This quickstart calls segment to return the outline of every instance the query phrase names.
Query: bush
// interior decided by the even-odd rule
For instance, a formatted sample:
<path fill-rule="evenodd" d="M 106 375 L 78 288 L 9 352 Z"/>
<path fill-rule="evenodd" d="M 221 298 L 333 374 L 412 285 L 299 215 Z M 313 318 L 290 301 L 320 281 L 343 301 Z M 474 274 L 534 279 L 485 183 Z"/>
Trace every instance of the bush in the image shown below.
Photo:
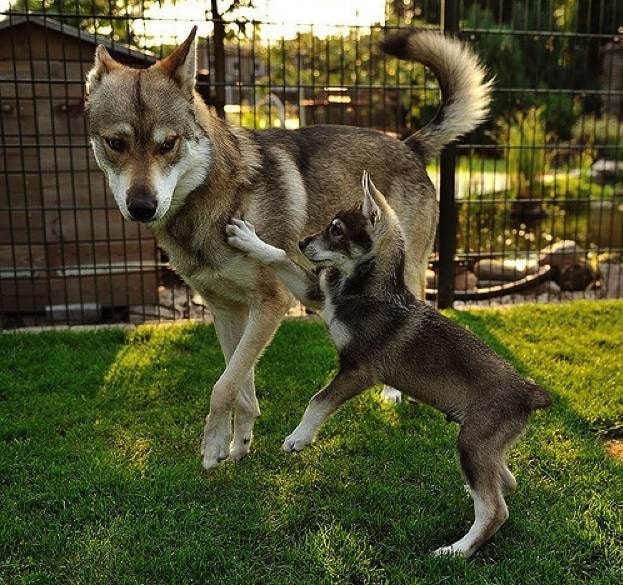
<path fill-rule="evenodd" d="M 619 161 L 623 160 L 623 123 L 619 122 L 616 118 L 605 116 L 598 118 L 594 116 L 589 116 L 578 121 L 573 128 L 573 137 L 575 142 L 583 146 L 593 149 L 593 153 L 594 159 L 602 158 Z"/>
<path fill-rule="evenodd" d="M 503 120 L 499 122 L 502 132 L 502 138 L 506 138 L 509 148 L 508 155 L 508 172 L 511 183 L 519 197 L 528 197 L 541 187 L 544 174 L 547 168 L 546 145 L 547 137 L 543 115 L 544 108 L 538 108 L 532 107 L 526 112 L 519 111 L 514 113 L 510 121 Z"/>

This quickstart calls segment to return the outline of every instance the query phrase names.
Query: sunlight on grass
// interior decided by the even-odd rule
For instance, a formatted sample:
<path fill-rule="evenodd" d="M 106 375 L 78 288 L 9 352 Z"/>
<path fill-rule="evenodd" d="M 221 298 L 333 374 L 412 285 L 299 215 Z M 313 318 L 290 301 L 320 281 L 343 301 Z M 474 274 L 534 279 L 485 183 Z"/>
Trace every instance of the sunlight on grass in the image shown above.
<path fill-rule="evenodd" d="M 128 467 L 133 468 L 141 472 L 145 472 L 149 461 L 149 456 L 151 452 L 152 439 L 133 435 L 128 430 L 120 429 L 114 439 L 114 447 L 118 457 L 126 462 Z"/>
<path fill-rule="evenodd" d="M 381 581 L 386 579 L 383 569 L 376 566 L 375 555 L 364 532 L 346 528 L 337 522 L 320 526 L 318 530 L 306 537 L 305 546 L 322 566 L 328 577 L 334 582 L 362 583 L 374 579 Z"/>
<path fill-rule="evenodd" d="M 200 468 L 199 443 L 211 387 L 222 371 L 223 361 L 212 326 L 189 324 L 163 328 L 143 327 L 129 334 L 117 331 L 0 336 L 1 386 L 0 413 L 0 583 L 58 582 L 100 584 L 117 582 L 174 583 L 206 582 L 262 584 L 279 583 L 520 583 L 529 578 L 540 583 L 622 583 L 623 549 L 623 464 L 605 452 L 598 432 L 617 439 L 622 418 L 620 358 L 623 301 L 452 313 L 452 317 L 475 332 L 524 374 L 534 377 L 555 396 L 552 408 L 535 414 L 526 433 L 509 454 L 509 464 L 520 485 L 509 502 L 510 520 L 473 560 L 433 559 L 430 551 L 461 536 L 471 523 L 473 510 L 456 463 L 455 444 L 458 428 L 428 406 L 406 403 L 393 407 L 381 402 L 377 387 L 345 405 L 323 427 L 315 444 L 298 454 L 284 454 L 279 447 L 300 419 L 309 398 L 333 376 L 338 360 L 321 323 L 314 320 L 285 322 L 258 365 L 256 379 L 262 412 L 251 456 L 237 464 L 226 463 L 209 475 Z"/>

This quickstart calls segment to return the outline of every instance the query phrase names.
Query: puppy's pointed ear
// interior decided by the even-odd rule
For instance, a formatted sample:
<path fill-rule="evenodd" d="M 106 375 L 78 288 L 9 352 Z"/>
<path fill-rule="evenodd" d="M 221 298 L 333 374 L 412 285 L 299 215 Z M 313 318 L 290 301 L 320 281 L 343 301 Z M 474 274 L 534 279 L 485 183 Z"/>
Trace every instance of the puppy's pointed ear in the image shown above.
<path fill-rule="evenodd" d="M 167 57 L 159 62 L 154 66 L 164 72 L 176 82 L 184 92 L 191 96 L 195 85 L 196 71 L 196 35 L 197 27 L 195 24 L 186 40 L 181 44 Z"/>
<path fill-rule="evenodd" d="M 379 192 L 378 191 L 371 180 L 368 172 L 364 170 L 362 177 L 362 185 L 363 193 L 362 212 L 363 214 L 374 226 L 381 217 L 381 209 L 375 199 L 374 194 Z"/>
<path fill-rule="evenodd" d="M 103 76 L 113 71 L 124 67 L 122 64 L 114 60 L 110 55 L 104 45 L 99 44 L 96 49 L 94 64 L 93 68 L 88 72 L 86 80 L 86 94 L 87 96 L 93 92 L 101 81 Z"/>

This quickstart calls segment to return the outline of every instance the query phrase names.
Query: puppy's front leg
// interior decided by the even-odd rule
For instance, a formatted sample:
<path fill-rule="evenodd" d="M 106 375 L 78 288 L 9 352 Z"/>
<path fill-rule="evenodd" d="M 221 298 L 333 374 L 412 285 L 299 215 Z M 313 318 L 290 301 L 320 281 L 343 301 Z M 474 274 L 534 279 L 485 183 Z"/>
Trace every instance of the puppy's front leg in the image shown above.
<path fill-rule="evenodd" d="M 356 370 L 340 370 L 327 386 L 313 396 L 308 405 L 301 421 L 294 431 L 286 438 L 283 444 L 283 450 L 287 452 L 299 451 L 312 443 L 319 429 L 326 419 L 345 402 L 360 393 L 373 384 L 373 380 L 367 376 L 364 372 Z"/>
<path fill-rule="evenodd" d="M 270 267 L 281 281 L 297 299 L 307 306 L 318 307 L 322 304 L 322 296 L 317 276 L 301 267 L 289 258 L 286 252 L 263 241 L 256 233 L 253 225 L 246 221 L 236 219 L 232 219 L 230 224 L 226 228 L 227 240 L 230 245 L 246 253 L 251 257 L 263 264 Z"/>

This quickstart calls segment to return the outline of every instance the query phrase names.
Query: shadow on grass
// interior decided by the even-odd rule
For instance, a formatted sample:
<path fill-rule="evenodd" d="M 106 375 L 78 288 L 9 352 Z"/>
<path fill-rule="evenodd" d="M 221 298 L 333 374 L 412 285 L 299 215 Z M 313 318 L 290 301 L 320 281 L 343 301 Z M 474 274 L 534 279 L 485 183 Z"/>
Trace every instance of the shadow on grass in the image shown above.
<path fill-rule="evenodd" d="M 279 451 L 282 440 L 296 425 L 310 396 L 328 380 L 336 364 L 336 356 L 318 322 L 286 322 L 258 366 L 257 382 L 262 411 L 252 455 L 237 465 L 227 463 L 208 476 L 201 468 L 198 447 L 211 387 L 224 367 L 212 327 L 188 325 L 163 329 L 142 328 L 122 339 L 111 340 L 103 361 L 91 369 L 97 344 L 81 356 L 80 366 L 94 388 L 73 415 L 82 421 L 58 442 L 36 449 L 9 444 L 1 459 L 11 490 L 0 544 L 6 560 L 0 567 L 0 574 L 41 580 L 97 583 L 126 582 L 312 583 L 441 582 L 520 583 L 529 580 L 555 583 L 591 579 L 595 582 L 615 582 L 623 559 L 620 544 L 623 534 L 617 502 L 621 502 L 622 468 L 606 458 L 583 420 L 558 396 L 551 410 L 539 413 L 508 460 L 519 481 L 519 492 L 509 500 L 511 518 L 491 543 L 474 560 L 434 559 L 428 552 L 461 536 L 472 522 L 472 503 L 463 490 L 454 451 L 457 428 L 427 406 L 403 403 L 397 409 L 382 404 L 373 390 L 350 402 L 329 421 L 312 447 L 292 456 Z M 500 343 L 484 320 L 461 312 L 456 319 L 470 327 L 524 375 L 532 375 L 531 369 Z M 60 377 L 47 413 L 38 408 L 27 416 L 42 428 L 65 410 L 67 376 Z M 38 381 L 31 375 L 22 389 L 23 394 Z M 15 371 L 29 370 L 25 362 Z"/>

